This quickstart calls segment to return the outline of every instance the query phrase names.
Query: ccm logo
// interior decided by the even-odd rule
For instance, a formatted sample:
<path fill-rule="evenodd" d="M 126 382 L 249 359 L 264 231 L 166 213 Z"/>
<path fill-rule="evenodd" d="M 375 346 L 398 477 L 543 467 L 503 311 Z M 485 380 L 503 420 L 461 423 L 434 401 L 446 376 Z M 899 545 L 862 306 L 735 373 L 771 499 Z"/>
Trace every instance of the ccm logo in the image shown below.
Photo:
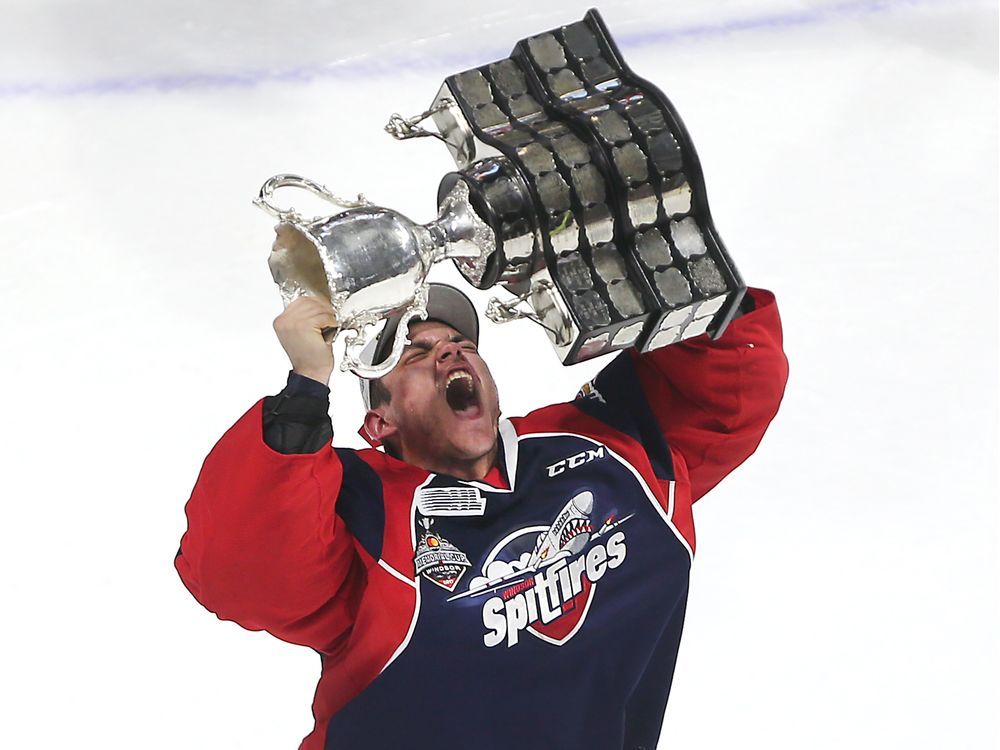
<path fill-rule="evenodd" d="M 565 459 L 559 461 L 546 467 L 548 476 L 553 477 L 564 472 L 568 469 L 573 469 L 578 467 L 593 460 L 605 457 L 605 446 L 600 446 L 593 449 L 588 449 Z"/>

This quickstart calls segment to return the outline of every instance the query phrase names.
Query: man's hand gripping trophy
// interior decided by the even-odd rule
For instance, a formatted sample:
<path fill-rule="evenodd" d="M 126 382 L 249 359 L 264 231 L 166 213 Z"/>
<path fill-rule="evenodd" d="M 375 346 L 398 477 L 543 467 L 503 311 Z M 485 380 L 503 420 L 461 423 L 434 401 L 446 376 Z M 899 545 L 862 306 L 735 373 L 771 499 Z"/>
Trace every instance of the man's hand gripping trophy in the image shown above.
<path fill-rule="evenodd" d="M 338 328 L 338 322 L 331 304 L 317 297 L 306 295 L 293 300 L 272 323 L 279 342 L 289 358 L 294 372 L 328 385 L 334 366 L 332 343 Z"/>

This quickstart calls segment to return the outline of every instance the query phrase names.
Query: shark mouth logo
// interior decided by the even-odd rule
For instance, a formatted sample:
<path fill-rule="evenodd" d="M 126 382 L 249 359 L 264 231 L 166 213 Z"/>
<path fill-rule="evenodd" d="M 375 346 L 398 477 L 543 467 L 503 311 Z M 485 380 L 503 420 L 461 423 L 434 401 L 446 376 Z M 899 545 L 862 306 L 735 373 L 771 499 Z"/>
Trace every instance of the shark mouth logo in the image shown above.
<path fill-rule="evenodd" d="M 566 526 L 560 535 L 559 543 L 560 549 L 568 547 L 570 541 L 581 534 L 586 534 L 588 540 L 593 531 L 589 520 L 573 518 Z"/>
<path fill-rule="evenodd" d="M 467 591 L 450 597 L 448 601 L 483 597 L 484 645 L 493 647 L 505 642 L 508 647 L 516 645 L 525 630 L 542 641 L 561 646 L 574 636 L 585 620 L 598 581 L 610 570 L 617 568 L 626 558 L 625 532 L 616 529 L 632 515 L 617 520 L 612 515 L 605 519 L 596 533 L 592 525 L 593 494 L 585 490 L 569 500 L 550 525 L 522 529 L 506 537 L 486 557 L 480 575 L 472 577 Z"/>

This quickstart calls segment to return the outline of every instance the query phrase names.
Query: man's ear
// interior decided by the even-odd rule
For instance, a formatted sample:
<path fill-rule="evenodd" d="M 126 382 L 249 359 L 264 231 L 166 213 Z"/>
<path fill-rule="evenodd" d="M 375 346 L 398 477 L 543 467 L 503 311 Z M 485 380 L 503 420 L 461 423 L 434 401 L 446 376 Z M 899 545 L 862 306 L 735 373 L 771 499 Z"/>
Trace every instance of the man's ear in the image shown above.
<path fill-rule="evenodd" d="M 379 411 L 375 410 L 369 410 L 365 416 L 363 428 L 371 440 L 384 444 L 387 438 L 390 438 L 398 432 L 398 429 L 394 423 L 387 419 L 385 415 Z"/>

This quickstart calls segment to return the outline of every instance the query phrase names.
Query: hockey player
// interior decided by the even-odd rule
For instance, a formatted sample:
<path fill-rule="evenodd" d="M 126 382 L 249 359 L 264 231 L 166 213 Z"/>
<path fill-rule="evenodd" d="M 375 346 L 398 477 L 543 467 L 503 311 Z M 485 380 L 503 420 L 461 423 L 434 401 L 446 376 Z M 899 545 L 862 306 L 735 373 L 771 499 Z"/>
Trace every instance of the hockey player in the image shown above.
<path fill-rule="evenodd" d="M 275 320 L 275 330 L 293 366 L 284 390 L 255 404 L 222 438 L 206 459 L 187 508 L 188 524 L 175 565 L 195 598 L 220 617 L 317 650 L 323 659 L 313 706 L 316 726 L 300 746 L 304 750 L 355 748 L 586 748 L 596 750 L 656 748 L 683 623 L 694 534 L 691 506 L 755 450 L 780 403 L 787 375 L 777 308 L 770 292 L 750 289 L 739 316 L 718 341 L 702 336 L 645 354 L 623 351 L 572 401 L 539 409 L 522 418 L 501 419 L 497 387 L 478 349 L 478 320 L 470 301 L 452 287 L 432 285 L 428 320 L 410 324 L 409 343 L 398 365 L 380 381 L 362 383 L 367 412 L 361 433 L 381 450 L 333 448 L 328 408 L 333 356 L 320 331 L 337 324 L 330 307 L 312 297 L 296 300 Z M 392 331 L 389 325 L 370 359 L 380 361 Z"/>

